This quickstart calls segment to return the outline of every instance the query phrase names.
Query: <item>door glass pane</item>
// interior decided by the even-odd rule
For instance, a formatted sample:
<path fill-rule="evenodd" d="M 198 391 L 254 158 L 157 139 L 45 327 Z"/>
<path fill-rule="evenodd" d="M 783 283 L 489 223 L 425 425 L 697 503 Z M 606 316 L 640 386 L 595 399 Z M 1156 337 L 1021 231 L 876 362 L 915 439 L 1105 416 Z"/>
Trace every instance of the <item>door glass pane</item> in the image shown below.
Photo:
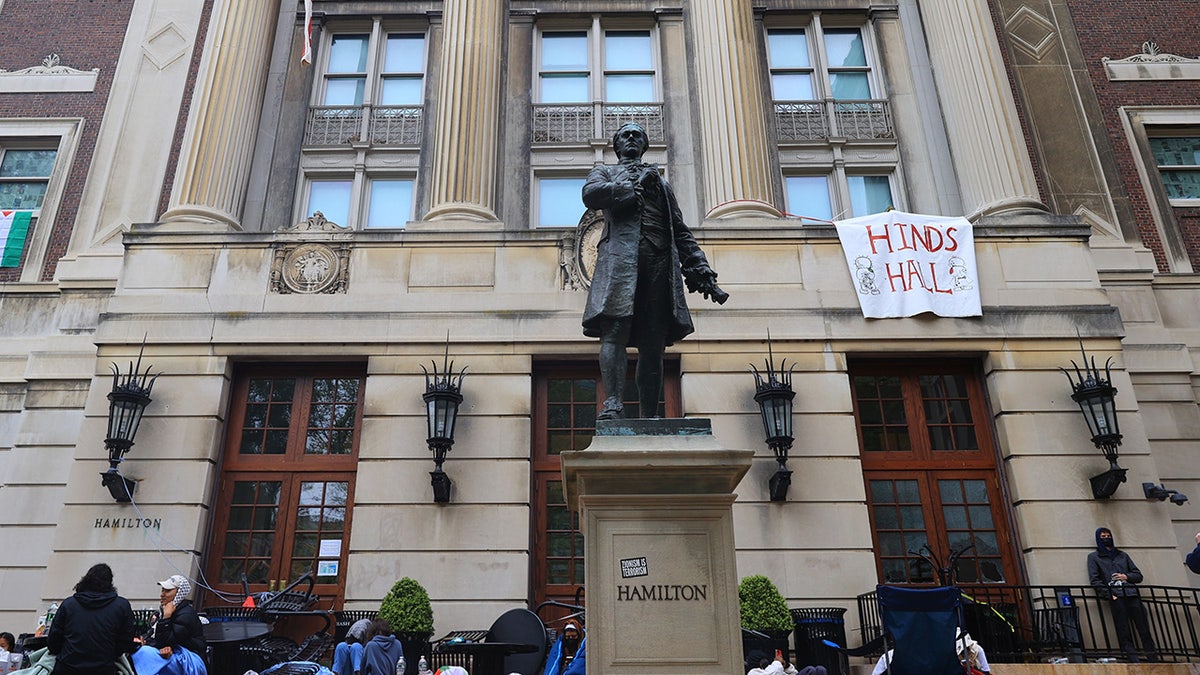
<path fill-rule="evenodd" d="M 252 583 L 257 583 L 256 578 L 262 576 L 262 581 L 267 580 L 263 570 L 268 570 L 274 544 L 276 516 L 278 512 L 281 483 L 277 481 L 234 481 L 232 501 L 246 506 L 231 507 L 225 533 L 226 539 L 222 551 L 219 571 L 221 583 L 240 583 L 242 573 L 246 572 Z"/>
<path fill-rule="evenodd" d="M 806 33 L 802 30 L 782 30 L 768 32 L 768 48 L 770 65 L 774 69 L 805 68 L 810 67 L 809 54 Z"/>
<path fill-rule="evenodd" d="M 615 70 L 652 70 L 653 66 L 651 39 L 648 31 L 608 31 L 605 36 L 605 69 L 610 71 Z"/>
<path fill-rule="evenodd" d="M 291 379 L 254 379 L 249 384 L 247 402 L 239 452 L 241 454 L 283 454 L 286 450 L 286 443 L 289 430 L 295 381 Z"/>
<path fill-rule="evenodd" d="M 847 67 L 865 67 L 867 64 L 862 36 L 858 29 L 826 29 L 824 34 L 826 49 L 830 68 Z"/>
<path fill-rule="evenodd" d="M 921 504 L 919 483 L 915 480 L 881 480 L 868 480 L 868 491 L 871 497 L 872 523 L 879 548 L 877 554 L 880 561 L 885 583 L 915 582 L 929 574 L 928 566 L 919 565 L 920 558 L 909 553 L 919 551 L 927 541 L 924 512 Z"/>
<path fill-rule="evenodd" d="M 301 481 L 296 509 L 296 531 L 293 536 L 290 570 L 293 579 L 309 570 L 318 570 L 320 560 L 339 561 L 345 530 L 345 511 L 342 507 L 347 501 L 349 483 L 342 481 Z M 337 575 L 318 576 L 319 583 L 331 583 L 335 581 Z M 321 554 L 322 546 L 326 547 L 325 555 Z"/>
<path fill-rule="evenodd" d="M 853 382 L 859 413 L 858 421 L 861 432 L 864 452 L 899 452 L 911 449 L 908 437 L 906 414 L 899 385 L 898 379 L 893 377 L 855 376 Z"/>
<path fill-rule="evenodd" d="M 577 575 L 576 568 L 582 569 L 583 543 L 582 535 L 578 530 L 577 518 L 567 509 L 561 481 L 549 480 L 545 482 L 547 496 L 546 509 L 545 553 L 546 557 L 547 583 L 554 584 L 571 584 Z"/>
<path fill-rule="evenodd" d="M 353 436 L 359 403 L 358 386 L 360 382 L 357 378 L 314 379 L 305 447 L 305 454 L 349 455 L 353 453 Z"/>
<path fill-rule="evenodd" d="M 370 184 L 371 192 L 367 228 L 403 228 L 412 217 L 413 180 L 372 180 Z"/>
<path fill-rule="evenodd" d="M 339 225 L 346 226 L 350 225 L 350 198 L 353 182 L 349 180 L 315 180 L 310 183 L 310 194 L 306 211 L 306 216 L 310 216 L 318 211 L 322 212 L 328 221 Z"/>
<path fill-rule="evenodd" d="M 851 200 L 852 212 L 854 216 L 868 215 L 883 212 L 893 206 L 889 178 L 885 176 L 849 176 L 848 179 Z"/>
<path fill-rule="evenodd" d="M 575 227 L 586 209 L 583 204 L 581 194 L 585 178 L 542 178 L 538 180 L 539 204 L 539 214 L 538 223 L 540 227 Z"/>

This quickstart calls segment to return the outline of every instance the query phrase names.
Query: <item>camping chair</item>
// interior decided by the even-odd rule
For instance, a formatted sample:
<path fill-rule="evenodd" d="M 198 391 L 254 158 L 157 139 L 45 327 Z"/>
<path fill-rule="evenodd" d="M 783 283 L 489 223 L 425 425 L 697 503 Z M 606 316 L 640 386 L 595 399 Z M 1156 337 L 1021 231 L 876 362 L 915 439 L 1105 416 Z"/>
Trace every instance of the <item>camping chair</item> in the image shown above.
<path fill-rule="evenodd" d="M 958 656 L 956 630 L 961 624 L 961 591 L 954 586 L 923 589 L 877 585 L 876 593 L 884 627 L 885 634 L 858 648 L 848 649 L 828 640 L 822 642 L 850 656 L 864 656 L 890 650 L 892 655 L 887 662 L 889 675 L 963 675 L 964 671 Z"/>
<path fill-rule="evenodd" d="M 891 675 L 961 675 L 963 671 L 955 641 L 956 630 L 961 624 L 961 591 L 956 587 L 942 587 L 930 589 L 917 589 L 878 585 L 877 596 L 885 628 L 892 635 L 893 653 L 887 672 Z"/>

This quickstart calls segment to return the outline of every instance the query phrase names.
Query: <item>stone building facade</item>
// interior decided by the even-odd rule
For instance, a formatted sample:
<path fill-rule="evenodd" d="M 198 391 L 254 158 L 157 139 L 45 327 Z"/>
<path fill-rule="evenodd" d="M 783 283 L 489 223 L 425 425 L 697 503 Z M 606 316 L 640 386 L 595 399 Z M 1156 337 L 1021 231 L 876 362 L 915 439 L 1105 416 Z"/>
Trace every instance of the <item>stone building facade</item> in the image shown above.
<path fill-rule="evenodd" d="M 0 156 L 27 160 L 7 180 L 14 206 L 36 212 L 20 265 L 0 272 L 0 625 L 27 625 L 98 559 L 113 564 L 121 590 L 138 604 L 155 598 L 153 581 L 178 570 L 235 593 L 245 572 L 257 591 L 320 569 L 318 589 L 340 608 L 373 608 L 398 577 L 417 577 L 435 600 L 436 632 L 484 624 L 506 608 L 573 594 L 582 579 L 582 539 L 562 497 L 557 453 L 587 446 L 598 400 L 595 344 L 578 326 L 598 230 L 576 196 L 590 166 L 613 159 L 608 138 L 622 121 L 637 120 L 731 300 L 720 307 L 691 297 L 697 333 L 669 349 L 668 413 L 710 419 L 721 444 L 759 452 L 735 505 L 739 575 L 768 574 L 794 606 L 847 606 L 878 582 L 926 582 L 932 573 L 906 552 L 927 541 L 939 554 L 972 542 L 960 577 L 1013 584 L 1082 584 L 1094 527 L 1108 524 L 1155 584 L 1191 585 L 1180 560 L 1200 522 L 1194 503 L 1177 508 L 1143 498 L 1141 482 L 1161 483 L 1200 499 L 1195 205 L 1168 195 L 1191 169 L 1155 163 L 1154 149 L 1196 143 L 1192 61 L 1132 60 L 1149 49 L 1100 36 L 1099 3 L 961 0 L 615 0 L 315 0 L 312 65 L 302 64 L 304 4 L 285 0 L 129 0 L 69 4 L 95 11 L 85 40 L 33 0 L 1 0 L 0 18 Z M 967 218 L 974 222 L 983 317 L 865 320 L 831 220 L 889 208 Z M 1087 480 L 1104 469 L 1061 372 L 1082 346 L 1101 363 L 1112 358 L 1128 479 L 1109 500 L 1094 500 Z M 115 503 L 96 475 L 105 470 L 110 362 L 126 370 L 145 344 L 142 362 L 163 373 L 122 473 L 137 484 L 133 503 Z M 749 366 L 766 358 L 768 330 L 774 359 L 795 364 L 794 473 L 786 502 L 771 502 L 766 485 L 776 465 L 764 444 Z M 445 466 L 455 484 L 450 504 L 433 503 L 425 425 L 423 370 L 448 358 L 467 370 L 456 440 Z M 1145 25 L 1163 53 L 1196 54 L 1195 37 L 1177 32 L 1160 1 Z"/>

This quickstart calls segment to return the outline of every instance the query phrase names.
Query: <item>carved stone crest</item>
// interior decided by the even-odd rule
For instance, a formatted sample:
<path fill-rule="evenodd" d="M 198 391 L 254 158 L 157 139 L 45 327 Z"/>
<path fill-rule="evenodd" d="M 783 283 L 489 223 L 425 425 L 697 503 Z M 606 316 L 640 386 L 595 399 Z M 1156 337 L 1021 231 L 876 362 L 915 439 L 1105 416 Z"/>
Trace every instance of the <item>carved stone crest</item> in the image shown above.
<path fill-rule="evenodd" d="M 322 243 L 305 243 L 294 246 L 284 246 L 276 249 L 271 272 L 271 288 L 273 292 L 283 294 L 297 293 L 304 294 L 328 294 L 345 293 L 348 281 L 350 245 L 342 243 L 335 248 Z"/>
<path fill-rule="evenodd" d="M 597 259 L 597 248 L 604 231 L 605 222 L 602 211 L 588 210 L 581 218 L 575 230 L 567 232 L 559 242 L 559 259 L 562 276 L 562 289 L 567 290 L 584 290 L 590 287 Z"/>

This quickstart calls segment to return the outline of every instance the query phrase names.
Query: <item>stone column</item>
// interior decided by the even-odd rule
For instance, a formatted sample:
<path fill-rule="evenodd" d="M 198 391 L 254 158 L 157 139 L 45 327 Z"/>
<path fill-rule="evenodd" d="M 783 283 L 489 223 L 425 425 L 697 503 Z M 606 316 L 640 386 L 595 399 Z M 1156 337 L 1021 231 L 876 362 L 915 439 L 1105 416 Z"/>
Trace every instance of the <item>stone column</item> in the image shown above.
<path fill-rule="evenodd" d="M 921 14 L 956 171 L 959 180 L 964 210 L 969 217 L 1021 210 L 1047 210 L 1040 200 L 1035 176 L 1001 54 L 998 40 L 986 0 L 920 0 Z"/>
<path fill-rule="evenodd" d="M 279 0 L 217 0 L 210 23 L 196 88 L 194 92 L 180 158 L 167 211 L 159 218 L 163 223 L 184 222 L 241 229 L 240 221 L 247 191 L 254 143 L 265 92 L 275 18 L 279 10 Z"/>
<path fill-rule="evenodd" d="M 504 0 L 446 0 L 443 11 L 444 29 L 435 131 L 433 142 L 433 170 L 430 179 L 430 209 L 425 216 L 426 220 L 449 219 L 495 221 L 496 171 L 499 124 L 502 102 L 500 89 L 506 9 Z"/>
<path fill-rule="evenodd" d="M 693 0 L 687 10 L 693 42 L 691 56 L 695 62 L 696 87 L 701 136 L 704 202 L 710 210 L 706 217 L 749 216 L 781 216 L 774 203 L 769 141 L 764 113 L 766 104 L 763 98 L 757 44 L 758 40 L 751 3 L 722 0 Z"/>

